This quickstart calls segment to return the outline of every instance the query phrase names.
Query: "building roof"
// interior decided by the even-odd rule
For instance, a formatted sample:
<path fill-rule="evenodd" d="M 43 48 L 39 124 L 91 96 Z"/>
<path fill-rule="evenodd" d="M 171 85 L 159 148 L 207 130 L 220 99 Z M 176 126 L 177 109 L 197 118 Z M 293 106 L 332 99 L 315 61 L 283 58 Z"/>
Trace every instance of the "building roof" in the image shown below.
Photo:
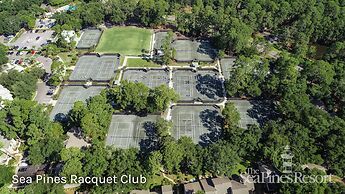
<path fill-rule="evenodd" d="M 10 146 L 11 142 L 11 140 L 9 140 L 2 135 L 0 135 L 0 143 L 3 148 L 6 148 Z"/>
<path fill-rule="evenodd" d="M 202 191 L 203 190 L 199 182 L 192 182 L 194 183 L 190 183 L 184 184 L 184 188 L 185 194 L 192 194 L 198 191 Z"/>
<path fill-rule="evenodd" d="M 150 194 L 150 191 L 148 190 L 133 190 L 129 193 L 132 194 Z"/>
<path fill-rule="evenodd" d="M 212 181 L 214 185 L 215 186 L 219 185 L 226 184 L 230 183 L 230 179 L 226 177 L 216 177 L 218 178 L 213 178 Z"/>
<path fill-rule="evenodd" d="M 254 181 L 252 177 L 248 174 L 241 174 L 240 176 L 243 181 L 242 181 L 245 186 L 247 186 L 248 190 L 252 190 L 253 191 L 255 190 Z"/>
<path fill-rule="evenodd" d="M 13 100 L 12 94 L 11 94 L 9 90 L 1 85 L 0 86 L 0 95 L 1 99 L 6 100 Z"/>
<path fill-rule="evenodd" d="M 213 188 L 212 181 L 209 179 L 204 179 L 200 180 L 200 183 L 202 187 L 205 192 L 205 193 L 209 194 L 207 193 L 216 193 L 216 190 L 214 186 Z"/>
<path fill-rule="evenodd" d="M 68 138 L 65 143 L 66 148 L 76 147 L 77 148 L 87 147 L 90 145 L 82 138 L 77 137 L 74 133 L 68 132 L 67 133 Z"/>
<path fill-rule="evenodd" d="M 173 193 L 173 189 L 171 185 L 165 185 L 161 187 L 162 192 L 160 193 L 165 194 L 172 194 Z"/>
<path fill-rule="evenodd" d="M 213 177 L 212 182 L 214 186 L 217 191 L 217 194 L 225 194 L 229 193 L 229 191 L 231 187 L 232 186 L 229 178 L 225 177 L 216 177 L 218 178 L 214 178 Z"/>
<path fill-rule="evenodd" d="M 248 194 L 249 192 L 249 190 L 247 186 L 243 184 L 233 180 L 231 180 L 231 186 L 232 184 L 231 191 L 232 189 L 232 194 Z"/>

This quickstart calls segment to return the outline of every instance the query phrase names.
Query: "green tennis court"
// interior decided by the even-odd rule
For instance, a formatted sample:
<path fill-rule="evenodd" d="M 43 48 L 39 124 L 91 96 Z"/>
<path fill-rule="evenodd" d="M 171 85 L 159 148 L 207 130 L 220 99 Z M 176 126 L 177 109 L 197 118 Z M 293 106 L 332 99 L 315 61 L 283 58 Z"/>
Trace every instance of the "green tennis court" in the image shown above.
<path fill-rule="evenodd" d="M 133 27 L 114 27 L 109 29 L 104 30 L 100 41 L 96 49 L 96 52 L 103 53 L 118 53 L 126 55 L 138 55 L 142 54 L 142 50 L 149 51 L 150 49 L 151 38 L 153 31 L 148 29 Z"/>

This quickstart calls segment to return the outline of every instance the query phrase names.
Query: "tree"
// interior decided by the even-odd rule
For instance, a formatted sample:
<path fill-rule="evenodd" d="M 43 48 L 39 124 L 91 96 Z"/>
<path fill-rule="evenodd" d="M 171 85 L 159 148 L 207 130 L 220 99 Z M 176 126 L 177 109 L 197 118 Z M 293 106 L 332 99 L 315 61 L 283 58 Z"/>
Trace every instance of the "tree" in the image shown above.
<path fill-rule="evenodd" d="M 168 107 L 169 103 L 177 101 L 178 97 L 174 90 L 170 88 L 165 85 L 161 85 L 152 89 L 149 88 L 144 84 L 140 82 L 138 83 L 133 82 L 123 81 L 120 86 L 116 86 L 108 90 L 107 91 L 107 96 L 109 100 L 114 103 L 116 108 L 129 111 L 133 111 L 138 113 L 143 112 L 158 112 L 163 111 Z"/>
<path fill-rule="evenodd" d="M 228 103 L 226 103 L 224 109 L 222 110 L 222 114 L 224 117 L 224 132 L 226 133 L 230 132 L 227 130 L 231 130 L 233 128 L 238 126 L 239 124 L 240 119 L 240 115 L 237 109 L 234 104 L 235 103 L 230 102 Z"/>
<path fill-rule="evenodd" d="M 8 61 L 7 53 L 8 49 L 6 46 L 0 43 L 0 68 L 1 66 L 1 65 L 7 63 Z"/>
<path fill-rule="evenodd" d="M 122 24 L 128 20 L 133 17 L 135 8 L 136 8 L 136 3 L 135 1 L 127 0 L 111 0 L 106 2 L 105 10 L 107 17 L 109 17 L 111 22 L 117 24 Z"/>
<path fill-rule="evenodd" d="M 149 88 L 145 85 L 142 83 L 137 83 L 125 81 L 123 81 L 120 86 L 115 86 L 115 88 L 111 88 L 108 92 L 108 98 L 110 98 L 110 101 L 115 102 L 116 106 L 122 109 L 131 110 L 138 112 L 144 111 L 147 107 L 147 99 L 149 95 Z"/>
<path fill-rule="evenodd" d="M 289 194 L 296 193 L 339 193 L 339 194 L 345 191 L 345 187 L 339 183 L 326 183 L 328 182 L 321 183 L 316 182 L 312 183 L 283 183 L 280 189 L 280 192 Z M 322 172 L 317 170 L 311 170 L 307 169 L 301 173 L 303 173 L 303 175 L 312 175 L 317 176 L 317 175 L 321 176 L 326 174 Z"/>
<path fill-rule="evenodd" d="M 163 168 L 162 165 L 162 154 L 158 151 L 153 151 L 155 152 L 151 152 L 148 158 L 147 162 L 148 172 L 153 175 L 158 174 L 160 173 Z"/>
<path fill-rule="evenodd" d="M 83 110 L 82 114 L 77 117 L 73 117 L 72 119 L 74 123 L 79 124 L 83 131 L 84 136 L 93 139 L 98 139 L 103 140 L 107 132 L 112 117 L 113 109 L 107 101 L 107 99 L 104 93 L 99 94 L 101 95 L 97 95 L 91 98 L 87 102 L 87 111 Z M 73 114 L 80 110 L 75 110 L 81 105 L 78 101 L 71 112 Z"/>
<path fill-rule="evenodd" d="M 266 95 L 273 97 L 279 98 L 288 93 L 291 93 L 291 90 L 296 88 L 296 86 L 300 86 L 303 84 L 301 84 L 303 80 L 301 78 L 299 81 L 299 66 L 301 62 L 301 59 L 291 56 L 286 53 L 283 53 L 282 56 L 273 63 L 273 69 L 272 69 L 270 74 L 267 79 L 264 87 Z"/>
<path fill-rule="evenodd" d="M 255 96 L 260 96 L 262 92 L 260 87 L 263 83 L 269 72 L 269 65 L 267 60 L 260 59 L 259 56 L 246 57 L 241 55 L 236 61 L 234 66 L 231 71 L 231 76 L 226 82 L 226 87 L 228 95 L 233 96 L 241 96 L 243 95 L 257 97 Z"/>
<path fill-rule="evenodd" d="M 82 169 L 83 165 L 81 160 L 83 159 L 84 155 L 84 153 L 78 148 L 63 148 L 60 153 L 62 161 L 64 161 L 64 164 L 63 169 L 61 175 L 66 177 L 70 177 L 71 175 L 75 175 L 80 176 L 83 174 L 83 170 Z"/>
<path fill-rule="evenodd" d="M 14 171 L 13 167 L 10 166 L 0 165 L 0 187 L 3 187 L 4 185 L 12 183 L 12 176 L 14 175 Z"/>
<path fill-rule="evenodd" d="M 253 34 L 253 29 L 242 21 L 240 19 L 232 17 L 231 19 L 230 17 L 229 23 L 222 28 L 221 28 L 216 40 L 217 46 L 221 49 L 225 49 L 233 51 L 237 53 L 238 53 L 244 50 L 245 48 L 250 47 L 250 39 L 252 32 Z"/>
<path fill-rule="evenodd" d="M 188 174 L 192 174 L 196 176 L 200 175 L 202 174 L 203 156 L 204 150 L 199 145 L 195 145 L 193 141 L 190 137 L 182 136 L 178 141 L 178 143 L 182 150 L 183 154 L 183 158 L 180 164 L 181 166 L 181 171 Z"/>
<path fill-rule="evenodd" d="M 331 90 L 330 86 L 334 79 L 335 73 L 333 65 L 327 62 L 323 61 L 317 61 L 315 62 L 307 62 L 303 71 L 302 74 L 306 76 L 307 82 L 308 80 L 309 91 L 311 95 L 318 99 L 321 99 L 325 97 L 330 95 L 331 91 Z"/>
<path fill-rule="evenodd" d="M 178 143 L 174 140 L 166 140 L 167 141 L 164 141 L 161 150 L 160 148 L 163 158 L 163 164 L 167 172 L 171 173 L 175 173 L 180 171 L 180 164 L 183 158 L 183 153 Z"/>
<path fill-rule="evenodd" d="M 30 161 L 34 164 L 40 164 L 46 161 L 46 160 L 53 161 L 59 160 L 59 153 L 63 146 L 63 142 L 65 138 L 61 124 L 51 122 L 45 109 L 43 105 L 38 105 L 37 102 L 26 100 L 15 99 L 5 107 L 2 111 L 1 123 L 3 124 L 1 127 L 2 132 L 7 138 L 11 138 L 25 140 L 25 149 L 29 151 L 29 157 Z"/>
<path fill-rule="evenodd" d="M 81 121 L 84 116 L 88 113 L 88 110 L 85 104 L 81 101 L 78 101 L 74 103 L 73 108 L 69 111 L 68 116 L 71 125 L 79 127 L 80 125 L 81 127 Z"/>
<path fill-rule="evenodd" d="M 111 153 L 106 149 L 103 143 L 93 143 L 92 147 L 88 149 L 87 150 L 85 154 L 85 159 L 84 161 L 85 163 L 83 167 L 84 175 L 89 176 L 98 176 L 98 177 L 102 176 L 106 172 L 107 168 L 109 165 L 108 157 Z"/>
<path fill-rule="evenodd" d="M 204 163 L 204 167 L 206 172 L 209 172 L 215 175 L 224 175 L 231 176 L 231 172 L 240 161 L 240 159 L 238 155 L 235 150 L 231 147 L 231 145 L 223 141 L 218 141 L 217 143 L 211 144 L 211 145 L 207 147 L 207 149 L 205 153 Z"/>
<path fill-rule="evenodd" d="M 154 88 L 150 94 L 148 98 L 148 111 L 151 112 L 160 112 L 166 110 L 171 102 L 175 102 L 177 101 L 179 97 L 177 93 L 166 85 L 161 85 L 159 86 Z"/>
<path fill-rule="evenodd" d="M 166 119 L 160 118 L 159 118 L 155 124 L 156 134 L 159 140 L 160 138 L 161 142 L 163 140 L 171 134 L 171 131 L 173 123 L 165 120 Z"/>
<path fill-rule="evenodd" d="M 83 22 L 83 26 L 85 27 L 96 26 L 102 22 L 104 21 L 104 13 L 103 4 L 100 4 L 96 2 L 91 2 L 87 4 L 80 8 L 84 11 L 81 12 L 81 18 Z"/>
<path fill-rule="evenodd" d="M 37 182 L 39 183 L 35 183 L 35 182 L 29 185 L 24 188 L 24 193 L 45 193 L 60 194 L 64 194 L 64 188 L 62 184 L 57 184 L 45 183 L 42 181 Z"/>
<path fill-rule="evenodd" d="M 140 162 L 141 160 L 138 156 L 138 150 L 134 148 L 129 148 L 131 149 L 114 149 L 109 157 L 110 158 L 111 158 L 109 161 L 109 165 L 106 171 L 106 176 L 113 176 L 115 175 L 119 177 L 123 175 L 129 175 L 129 174 L 133 177 L 143 175 L 145 175 L 145 173 Z M 110 189 L 113 191 L 124 192 L 128 192 L 135 189 L 145 188 L 145 185 L 140 184 L 126 183 L 128 184 L 119 183 L 117 184 L 111 184 L 112 188 Z"/>
<path fill-rule="evenodd" d="M 7 73 L 4 73 L 0 75 L 0 84 L 9 89 L 14 96 L 19 98 L 22 99 L 32 99 L 34 93 L 36 89 L 36 87 L 37 79 L 43 76 L 44 71 L 39 68 L 33 68 L 28 70 L 24 72 L 19 72 L 15 70 L 11 70 Z"/>
<path fill-rule="evenodd" d="M 172 49 L 171 45 L 173 38 L 173 33 L 174 32 L 170 31 L 166 34 L 168 34 L 163 41 L 162 48 L 161 48 L 163 52 L 162 61 L 163 64 L 167 65 L 171 64 L 172 59 L 174 58 L 173 53 L 173 47 Z"/>

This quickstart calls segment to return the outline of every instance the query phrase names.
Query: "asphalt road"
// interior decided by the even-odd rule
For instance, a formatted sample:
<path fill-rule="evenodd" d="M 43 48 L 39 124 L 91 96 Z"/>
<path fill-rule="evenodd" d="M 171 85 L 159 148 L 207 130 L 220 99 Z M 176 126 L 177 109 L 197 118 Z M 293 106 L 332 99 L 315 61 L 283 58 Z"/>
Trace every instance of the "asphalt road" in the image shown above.
<path fill-rule="evenodd" d="M 43 69 L 45 69 L 46 73 L 51 73 L 51 71 L 52 59 L 46 57 L 40 56 L 35 59 L 43 64 Z"/>
<path fill-rule="evenodd" d="M 49 86 L 47 86 L 45 82 L 41 81 L 40 80 L 37 84 L 37 93 L 35 99 L 35 100 L 41 104 L 49 104 L 51 102 L 52 98 L 52 96 L 47 95 L 48 89 L 49 91 Z"/>

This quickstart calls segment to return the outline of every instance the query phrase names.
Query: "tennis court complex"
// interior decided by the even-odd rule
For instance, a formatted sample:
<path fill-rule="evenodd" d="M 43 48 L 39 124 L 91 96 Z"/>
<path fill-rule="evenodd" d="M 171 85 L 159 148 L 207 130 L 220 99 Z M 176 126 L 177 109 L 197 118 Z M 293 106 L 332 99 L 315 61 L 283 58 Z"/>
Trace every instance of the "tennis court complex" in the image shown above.
<path fill-rule="evenodd" d="M 93 80 L 98 81 L 106 81 L 110 80 L 114 75 L 115 77 L 115 71 L 119 66 L 120 61 L 120 57 L 117 55 L 100 55 L 102 56 L 94 55 L 85 55 L 81 57 L 80 57 L 78 61 L 74 70 L 68 80 L 75 81 Z"/>
<path fill-rule="evenodd" d="M 134 82 L 141 82 L 145 84 L 147 86 L 151 88 L 153 88 L 163 84 L 168 85 L 169 81 L 169 75 L 167 71 L 163 70 L 125 70 L 123 75 L 123 79 L 126 80 Z"/>
<path fill-rule="evenodd" d="M 172 132 L 172 136 L 177 139 L 181 138 L 183 136 L 191 137 L 194 143 L 203 145 L 211 143 L 219 139 L 221 132 L 222 120 L 223 120 L 221 115 L 219 109 L 213 106 L 196 106 L 190 105 L 192 106 L 174 106 L 172 109 L 172 119 L 174 126 Z"/>
<path fill-rule="evenodd" d="M 95 96 L 99 94 L 100 94 L 101 90 L 105 88 L 106 87 L 100 87 L 92 86 L 88 88 L 84 88 L 83 86 L 67 86 L 63 88 L 58 100 L 53 109 L 50 115 L 51 120 L 56 120 L 60 121 L 65 119 L 67 114 L 71 109 L 76 101 L 82 101 L 84 102 L 91 97 Z"/>
<path fill-rule="evenodd" d="M 258 116 L 252 111 L 251 110 L 253 109 L 253 105 L 250 101 L 246 100 L 228 100 L 234 104 L 240 114 L 241 119 L 240 120 L 240 127 L 246 129 L 248 128 L 248 125 L 257 125 L 259 124 L 256 118 Z M 259 114 L 258 112 L 257 114 Z"/>
<path fill-rule="evenodd" d="M 236 59 L 234 58 L 224 58 L 220 60 L 221 64 L 221 70 L 223 75 L 225 79 L 228 79 L 229 78 L 231 74 L 230 75 L 231 70 L 233 67 Z"/>
<path fill-rule="evenodd" d="M 196 72 L 193 72 L 189 70 L 177 70 L 173 72 L 173 86 L 175 90 L 180 96 L 180 101 L 196 101 L 194 100 L 201 101 L 220 101 L 224 96 L 223 85 L 223 81 L 219 77 L 218 72 L 211 70 L 200 70 Z"/>
<path fill-rule="evenodd" d="M 88 49 L 92 47 L 97 46 L 97 45 L 102 34 L 102 31 L 97 29 L 87 29 L 86 31 L 85 29 L 76 47 L 78 49 Z"/>
<path fill-rule="evenodd" d="M 175 60 L 178 62 L 202 61 L 205 62 L 212 62 L 216 56 L 216 52 L 215 50 L 208 41 L 203 40 L 203 41 L 182 40 L 176 40 L 172 43 L 172 47 L 176 50 Z"/>
<path fill-rule="evenodd" d="M 142 144 L 145 139 L 148 139 L 148 134 L 154 134 L 154 124 L 160 116 L 156 115 L 148 115 L 144 117 L 133 115 L 113 115 L 106 140 L 106 145 L 113 146 L 120 148 L 138 147 Z"/>

